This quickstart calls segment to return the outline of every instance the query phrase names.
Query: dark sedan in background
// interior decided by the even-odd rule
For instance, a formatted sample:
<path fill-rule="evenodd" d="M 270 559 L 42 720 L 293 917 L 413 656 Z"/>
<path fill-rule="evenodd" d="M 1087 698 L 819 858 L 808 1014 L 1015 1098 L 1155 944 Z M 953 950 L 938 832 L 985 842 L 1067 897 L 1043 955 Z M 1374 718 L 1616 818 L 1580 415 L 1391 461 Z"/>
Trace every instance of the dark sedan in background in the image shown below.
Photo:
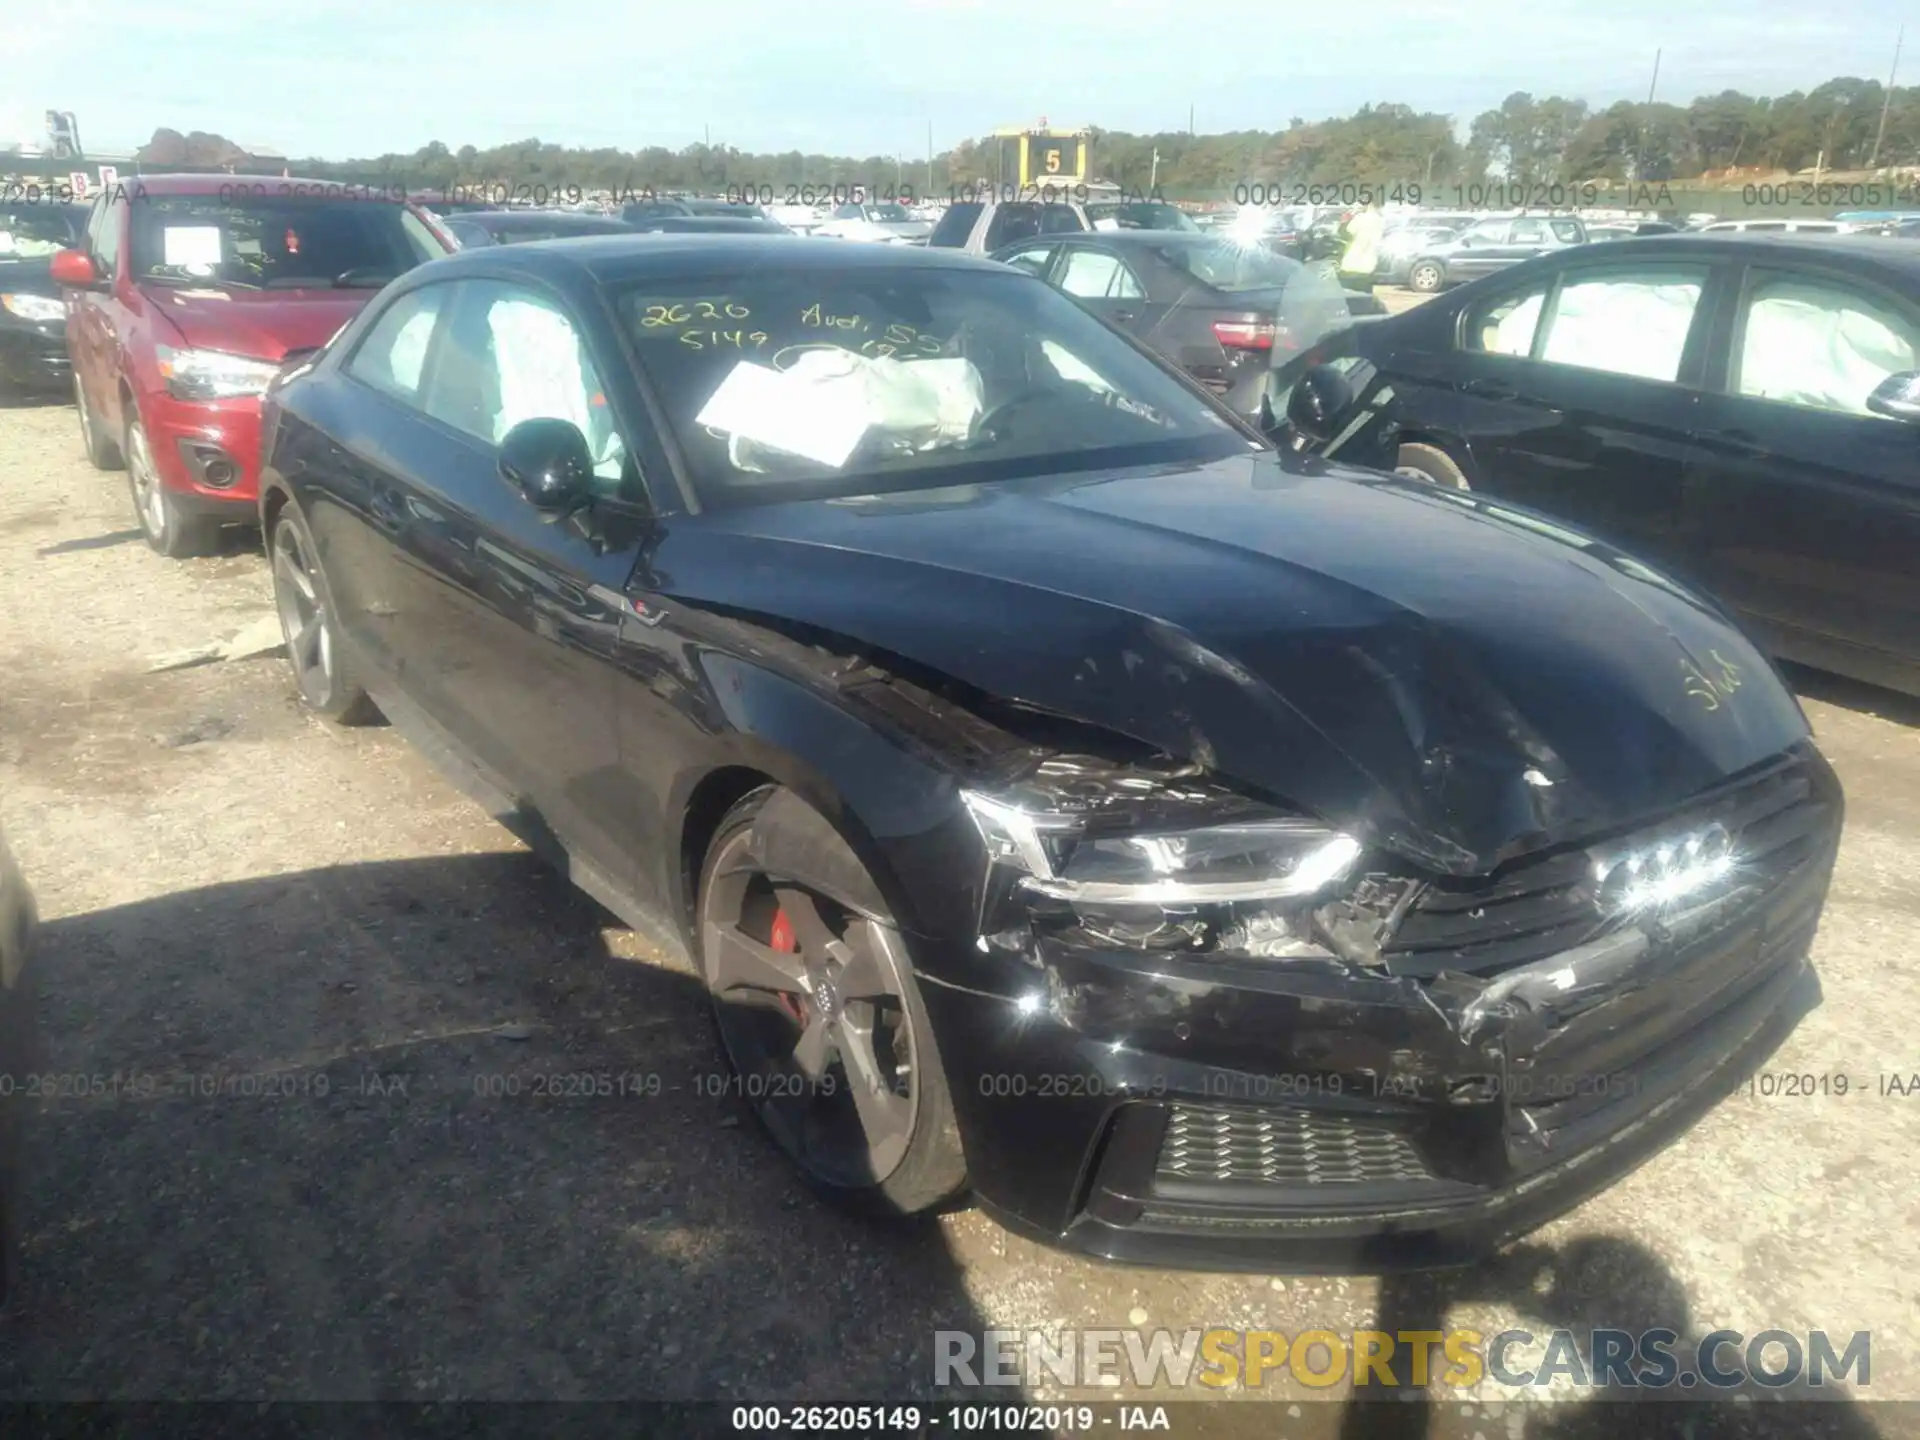
<path fill-rule="evenodd" d="M 1266 394 L 1268 373 L 1276 358 L 1305 349 L 1355 316 L 1385 313 L 1377 298 L 1342 289 L 1335 281 L 1257 246 L 1196 231 L 1181 233 L 1149 230 L 1097 232 L 1055 236 L 1000 250 L 992 257 L 1042 279 L 1170 359 L 1245 418 L 1258 417 Z"/>
<path fill-rule="evenodd" d="M 17 199 L 0 201 L 0 392 L 58 395 L 69 391 L 72 381 L 65 334 L 66 316 L 60 288 L 50 276 L 51 256 L 58 251 L 79 244 L 87 225 L 88 208 L 82 205 Z"/>
<path fill-rule="evenodd" d="M 1537 1224 L 1618 1176 L 1700 1114 L 1818 999 L 1807 957 L 1836 849 L 1842 797 L 1790 693 L 1716 608 L 1619 554 L 1435 487 L 1285 456 L 1155 356 L 1016 269 L 921 247 L 641 236 L 476 249 L 410 272 L 269 396 L 262 515 L 295 684 L 312 709 L 346 719 L 380 708 L 570 875 L 639 928 L 684 936 L 711 993 L 720 1037 L 767 1132 L 819 1190 L 870 1211 L 924 1213 L 967 1191 L 1022 1233 L 1103 1256 L 1214 1268 L 1341 1270 L 1459 1262 Z"/>
<path fill-rule="evenodd" d="M 1357 394 L 1354 410 L 1324 452 L 1523 503 L 1575 523 L 1700 585 L 1743 614 L 1780 656 L 1920 695 L 1920 255 L 1905 242 L 1875 238 L 1729 234 L 1636 238 L 1550 256 L 1334 340 L 1276 372 L 1276 413 L 1303 372 L 1323 360 L 1342 367 Z"/>
<path fill-rule="evenodd" d="M 503 210 L 499 211 L 459 213 L 441 218 L 441 225 L 464 249 L 479 246 L 512 244 L 582 236 L 633 233 L 635 227 L 610 216 L 556 210 Z"/>
<path fill-rule="evenodd" d="M 31 957 L 37 920 L 33 898 L 7 844 L 4 833 L 0 831 L 0 1304 L 4 1303 L 17 1281 L 19 1229 L 22 1217 L 22 1185 L 19 1167 L 21 1113 L 27 1102 L 40 1061 L 34 1023 Z"/>

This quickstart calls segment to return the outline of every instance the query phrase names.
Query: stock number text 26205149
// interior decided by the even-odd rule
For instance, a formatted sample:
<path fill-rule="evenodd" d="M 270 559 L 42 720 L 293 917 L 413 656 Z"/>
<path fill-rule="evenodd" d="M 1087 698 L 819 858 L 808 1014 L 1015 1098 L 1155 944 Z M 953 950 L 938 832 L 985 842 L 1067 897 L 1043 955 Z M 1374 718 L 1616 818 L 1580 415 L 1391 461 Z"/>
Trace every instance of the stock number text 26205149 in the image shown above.
<path fill-rule="evenodd" d="M 919 203 L 915 187 L 906 183 L 872 184 L 840 182 L 829 184 L 775 184 L 762 182 L 726 185 L 723 192 L 725 199 L 731 204 L 801 206 L 895 203 L 911 207 Z"/>

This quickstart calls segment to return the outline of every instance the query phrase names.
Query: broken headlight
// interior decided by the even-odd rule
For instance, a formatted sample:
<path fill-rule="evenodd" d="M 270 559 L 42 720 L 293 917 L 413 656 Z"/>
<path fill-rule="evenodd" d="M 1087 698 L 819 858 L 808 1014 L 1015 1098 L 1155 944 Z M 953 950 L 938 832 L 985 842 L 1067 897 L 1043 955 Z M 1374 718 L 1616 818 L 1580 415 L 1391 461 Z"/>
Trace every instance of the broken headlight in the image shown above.
<path fill-rule="evenodd" d="M 1358 840 L 1316 821 L 1284 815 L 1232 796 L 1196 791 L 1173 792 L 1135 782 L 1089 805 L 1083 795 L 1055 808 L 967 791 L 964 800 L 986 846 L 991 866 L 983 928 L 990 942 L 1020 948 L 1029 929 L 1084 943 L 1139 949 L 1215 950 L 1274 957 L 1324 955 L 1311 912 L 1349 879 L 1363 852 Z"/>

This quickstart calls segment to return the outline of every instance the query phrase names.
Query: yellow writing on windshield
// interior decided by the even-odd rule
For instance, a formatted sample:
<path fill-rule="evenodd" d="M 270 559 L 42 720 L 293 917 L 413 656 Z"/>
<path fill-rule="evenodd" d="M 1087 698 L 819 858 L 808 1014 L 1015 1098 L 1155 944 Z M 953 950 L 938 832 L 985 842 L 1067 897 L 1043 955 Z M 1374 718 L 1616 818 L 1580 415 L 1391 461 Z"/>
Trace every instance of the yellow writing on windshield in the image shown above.
<path fill-rule="evenodd" d="M 645 308 L 640 323 L 643 328 L 652 329 L 680 326 L 701 321 L 740 320 L 750 318 L 751 310 L 743 304 L 723 299 L 700 299 L 679 303 L 650 305 Z"/>

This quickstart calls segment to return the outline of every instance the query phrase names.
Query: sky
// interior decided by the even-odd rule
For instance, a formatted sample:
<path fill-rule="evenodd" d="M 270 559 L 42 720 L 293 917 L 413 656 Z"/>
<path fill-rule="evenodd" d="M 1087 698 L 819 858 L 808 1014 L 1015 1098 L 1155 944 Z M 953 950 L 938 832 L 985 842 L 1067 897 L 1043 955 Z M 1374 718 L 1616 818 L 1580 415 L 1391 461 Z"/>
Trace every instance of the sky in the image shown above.
<path fill-rule="evenodd" d="M 1809 88 L 1837 74 L 1886 80 L 1897 31 L 1912 11 L 1895 0 L 1587 0 L 1368 0 L 1336 4 L 1275 0 L 833 0 L 807 7 L 784 0 L 641 0 L 590 6 L 575 0 L 468 0 L 436 10 L 393 0 L 220 0 L 65 0 L 58 6 L 21 3 L 0 13 L 0 138 L 54 108 L 74 111 L 87 148 L 111 152 L 143 144 L 156 126 L 218 132 L 244 146 L 335 159 L 412 151 L 433 140 L 482 147 L 530 137 L 567 145 L 678 148 L 707 138 L 745 150 L 924 156 L 976 135 L 1041 119 L 1147 133 L 1195 126 L 1202 131 L 1284 128 L 1289 119 L 1349 114 L 1363 103 L 1401 102 L 1467 120 L 1518 90 L 1583 98 L 1596 107 L 1645 96 L 1661 50 L 1657 98 L 1678 103 L 1729 88 L 1765 95 Z M 1920 25 L 1903 53 L 1901 81 L 1920 84 Z"/>

